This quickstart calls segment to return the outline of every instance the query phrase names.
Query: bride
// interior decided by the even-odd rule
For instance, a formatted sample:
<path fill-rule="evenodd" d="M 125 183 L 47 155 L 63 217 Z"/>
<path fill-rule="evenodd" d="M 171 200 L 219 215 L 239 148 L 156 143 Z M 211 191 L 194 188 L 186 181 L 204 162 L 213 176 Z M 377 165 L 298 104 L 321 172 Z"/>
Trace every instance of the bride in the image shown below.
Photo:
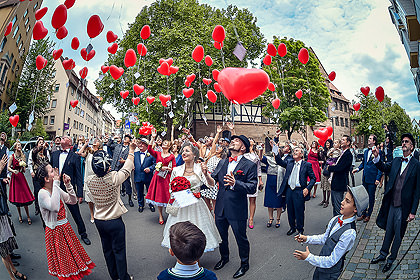
<path fill-rule="evenodd" d="M 209 210 L 206 204 L 199 194 L 202 185 L 205 185 L 209 188 L 216 188 L 215 183 L 208 172 L 206 164 L 195 163 L 195 160 L 198 159 L 199 155 L 198 149 L 189 143 L 182 147 L 181 153 L 184 164 L 173 169 L 170 180 L 172 182 L 177 177 L 184 177 L 191 183 L 191 191 L 198 197 L 198 202 L 188 206 L 179 209 L 179 203 L 175 200 L 172 205 L 172 207 L 178 210 L 174 212 L 167 209 L 169 213 L 168 219 L 164 229 L 162 246 L 170 248 L 169 230 L 172 225 L 178 222 L 186 221 L 190 221 L 202 230 L 206 237 L 206 245 L 205 252 L 212 251 L 219 246 L 221 238 L 215 225 L 214 219 Z M 172 193 L 171 195 L 171 200 L 174 198 Z"/>

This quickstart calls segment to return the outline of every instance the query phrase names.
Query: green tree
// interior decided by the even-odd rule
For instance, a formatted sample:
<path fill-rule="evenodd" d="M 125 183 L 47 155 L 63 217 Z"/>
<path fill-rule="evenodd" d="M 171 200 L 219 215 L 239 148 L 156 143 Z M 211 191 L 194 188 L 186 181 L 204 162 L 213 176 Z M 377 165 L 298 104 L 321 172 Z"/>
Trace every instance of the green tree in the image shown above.
<path fill-rule="evenodd" d="M 27 131 L 23 133 L 20 140 L 29 140 L 33 137 L 37 136 L 41 136 L 48 140 L 48 136 L 49 137 L 45 130 L 42 119 L 41 118 L 37 118 L 35 122 L 31 131 Z"/>
<path fill-rule="evenodd" d="M 114 55 L 109 55 L 107 65 L 123 66 L 124 57 L 127 49 L 131 48 L 135 50 L 138 43 L 143 42 L 148 50 L 147 56 L 137 60 L 137 65 L 128 69 L 124 65 L 125 73 L 123 77 L 116 81 L 109 75 L 95 82 L 98 93 L 104 98 L 104 102 L 111 103 L 121 112 L 138 112 L 140 121 L 148 121 L 161 130 L 164 126 L 170 131 L 173 124 L 177 128 L 189 121 L 195 104 L 203 100 L 211 109 L 213 105 L 205 97 L 208 87 L 202 83 L 202 77 L 211 78 L 211 70 L 227 67 L 244 67 L 260 56 L 264 48 L 265 41 L 259 28 L 256 24 L 256 18 L 246 9 L 239 9 L 235 6 L 230 6 L 226 9 L 217 9 L 205 4 L 199 4 L 197 0 L 161 0 L 143 8 L 129 28 L 119 43 L 119 51 Z M 174 59 L 174 66 L 180 67 L 178 73 L 167 78 L 159 74 L 156 69 L 160 58 L 166 59 L 171 57 Z M 216 25 L 224 26 L 226 33 L 223 50 L 224 58 L 224 65 L 221 58 L 221 51 L 214 48 L 212 40 L 212 31 Z M 214 64 L 210 67 L 206 66 L 203 61 L 198 64 L 191 57 L 192 52 L 197 45 L 203 45 L 206 54 L 213 58 Z M 195 91 L 192 97 L 187 100 L 182 93 L 186 76 L 193 73 L 197 75 L 196 79 L 191 86 Z M 145 86 L 146 90 L 141 96 L 141 103 L 135 107 L 130 99 L 134 96 L 132 85 L 136 83 Z M 241 62 L 232 53 L 239 39 L 247 51 L 246 60 Z M 173 103 L 170 108 L 163 108 L 158 98 L 159 94 L 171 94 Z M 149 39 L 143 41 L 140 36 L 141 28 L 146 24 L 151 27 L 152 34 Z M 228 101 L 219 93 L 217 102 L 223 102 L 224 110 L 228 111 Z M 131 94 L 127 99 L 122 101 L 119 93 L 123 90 L 129 90 Z M 147 96 L 156 96 L 156 101 L 150 105 L 145 101 Z M 171 110 L 175 114 L 172 119 L 166 117 Z M 134 75 L 137 71 L 142 75 L 137 80 Z"/>
<path fill-rule="evenodd" d="M 410 116 L 405 112 L 405 111 L 398 103 L 394 102 L 391 106 L 385 107 L 382 114 L 384 117 L 385 124 L 389 125 L 392 120 L 395 124 L 396 129 L 397 128 L 395 140 L 397 144 L 397 145 L 401 145 L 400 140 L 402 134 L 405 133 L 412 133 L 414 132 Z"/>
<path fill-rule="evenodd" d="M 52 95 L 55 82 L 54 78 L 55 76 L 54 62 L 51 50 L 54 46 L 54 43 L 48 38 L 32 42 L 28 53 L 24 59 L 24 65 L 18 84 L 13 86 L 11 91 L 8 92 L 11 103 L 15 102 L 17 106 L 17 110 L 13 114 L 19 114 L 19 122 L 18 127 L 26 131 L 26 126 L 31 113 L 33 110 L 35 119 L 42 116 L 48 112 L 50 98 Z M 48 61 L 47 65 L 41 70 L 37 70 L 36 65 L 36 59 L 39 54 Z"/>
<path fill-rule="evenodd" d="M 322 122 L 327 119 L 325 112 L 328 106 L 331 101 L 329 91 L 325 84 L 325 78 L 321 76 L 319 61 L 313 52 L 309 51 L 310 56 L 308 64 L 304 65 L 298 60 L 298 54 L 301 48 L 307 48 L 302 41 L 296 40 L 292 38 L 289 39 L 285 38 L 281 39 L 274 37 L 274 45 L 278 47 L 280 43 L 284 43 L 287 47 L 287 55 L 282 58 L 278 55 L 272 58 L 272 63 L 268 66 L 263 66 L 263 69 L 270 75 L 270 79 L 276 86 L 275 94 L 268 89 L 258 101 L 268 105 L 263 108 L 263 115 L 275 121 L 279 126 L 282 131 L 286 132 L 289 140 L 293 132 L 304 129 L 305 125 L 313 126 L 318 122 Z M 270 103 L 276 96 L 281 100 L 280 107 L 276 110 Z M 303 97 L 299 100 L 295 94 L 299 89 L 303 91 Z"/>

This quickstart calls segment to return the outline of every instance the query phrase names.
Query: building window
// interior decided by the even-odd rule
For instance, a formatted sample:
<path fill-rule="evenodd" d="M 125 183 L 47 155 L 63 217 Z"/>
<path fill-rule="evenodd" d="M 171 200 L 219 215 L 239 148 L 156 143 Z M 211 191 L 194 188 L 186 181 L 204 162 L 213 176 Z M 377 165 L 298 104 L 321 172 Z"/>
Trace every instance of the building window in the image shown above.
<path fill-rule="evenodd" d="M 79 130 L 82 131 L 83 131 L 83 124 L 81 123 L 79 123 Z"/>
<path fill-rule="evenodd" d="M 15 75 L 17 75 L 19 71 L 20 67 L 19 69 L 19 64 L 18 66 L 17 64 L 16 69 Z"/>
<path fill-rule="evenodd" d="M 74 129 L 78 128 L 77 127 L 77 121 L 75 119 L 73 126 Z"/>
<path fill-rule="evenodd" d="M 334 108 L 337 109 L 338 109 L 338 104 L 336 100 L 335 102 L 334 105 L 335 103 Z"/>
<path fill-rule="evenodd" d="M 347 112 L 348 111 L 347 106 L 349 105 L 345 104 L 344 107 L 344 112 Z"/>
<path fill-rule="evenodd" d="M 348 124 L 348 119 L 346 117 L 345 122 L 345 126 L 348 127 L 349 127 Z"/>
<path fill-rule="evenodd" d="M 75 90 L 73 87 L 71 90 L 71 95 L 74 96 Z"/>
<path fill-rule="evenodd" d="M 343 111 L 343 103 L 340 102 L 340 111 Z"/>
<path fill-rule="evenodd" d="M 19 26 L 17 26 L 13 34 L 13 38 L 15 38 L 19 30 Z"/>
<path fill-rule="evenodd" d="M 28 17 L 25 21 L 25 24 L 24 24 L 26 27 L 29 22 L 29 18 Z"/>
<path fill-rule="evenodd" d="M 340 118 L 340 124 L 343 128 L 344 126 L 344 119 L 342 118 Z"/>
<path fill-rule="evenodd" d="M 16 64 L 17 63 L 16 60 L 14 60 L 12 66 L 12 72 L 16 71 L 15 70 Z"/>
<path fill-rule="evenodd" d="M 29 24 L 26 29 L 26 33 L 28 33 L 31 28 L 31 26 Z"/>
<path fill-rule="evenodd" d="M 24 19 L 26 17 L 28 13 L 28 9 L 27 9 L 24 14 L 23 17 Z"/>
<path fill-rule="evenodd" d="M 34 9 L 34 12 L 38 6 L 38 2 L 36 2 L 33 9 Z"/>
<path fill-rule="evenodd" d="M 51 116 L 50 119 L 50 125 L 54 125 L 55 121 L 55 116 Z"/>
<path fill-rule="evenodd" d="M 8 69 L 7 65 L 4 65 L 2 75 L 0 81 L 0 83 L 5 84 L 5 77 L 8 70 Z"/>
<path fill-rule="evenodd" d="M 43 123 L 44 125 L 48 125 L 48 116 L 44 116 L 44 120 Z"/>
<path fill-rule="evenodd" d="M 52 108 L 56 108 L 57 104 L 57 99 L 53 99 L 55 100 L 52 100 L 51 107 Z"/>
<path fill-rule="evenodd" d="M 81 110 L 80 115 L 83 119 L 84 118 L 84 114 L 85 114 L 84 110 Z"/>
<path fill-rule="evenodd" d="M 60 87 L 60 84 L 56 84 L 55 87 L 55 92 L 58 92 Z"/>
<path fill-rule="evenodd" d="M 335 122 L 336 127 L 337 126 L 339 126 L 339 120 L 337 116 L 335 119 L 336 124 Z"/>
<path fill-rule="evenodd" d="M 19 46 L 18 49 L 20 50 L 23 46 L 23 41 L 22 41 Z"/>
<path fill-rule="evenodd" d="M 16 40 L 16 46 L 18 46 L 22 36 L 21 35 L 20 33 L 18 37 Z"/>
<path fill-rule="evenodd" d="M 17 17 L 16 14 L 12 21 L 12 25 L 14 26 L 17 20 Z"/>
<path fill-rule="evenodd" d="M 2 52 L 7 42 L 7 38 L 5 37 L 4 37 L 0 45 L 0 52 Z"/>

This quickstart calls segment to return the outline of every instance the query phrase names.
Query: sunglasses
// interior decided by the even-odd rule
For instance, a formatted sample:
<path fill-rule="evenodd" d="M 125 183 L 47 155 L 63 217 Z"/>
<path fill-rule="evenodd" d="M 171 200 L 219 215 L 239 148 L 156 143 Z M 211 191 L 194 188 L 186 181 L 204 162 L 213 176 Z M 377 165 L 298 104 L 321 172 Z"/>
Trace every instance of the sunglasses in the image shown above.
<path fill-rule="evenodd" d="M 411 144 L 411 141 L 409 140 L 402 140 L 401 143 L 404 144 L 404 143 Z"/>

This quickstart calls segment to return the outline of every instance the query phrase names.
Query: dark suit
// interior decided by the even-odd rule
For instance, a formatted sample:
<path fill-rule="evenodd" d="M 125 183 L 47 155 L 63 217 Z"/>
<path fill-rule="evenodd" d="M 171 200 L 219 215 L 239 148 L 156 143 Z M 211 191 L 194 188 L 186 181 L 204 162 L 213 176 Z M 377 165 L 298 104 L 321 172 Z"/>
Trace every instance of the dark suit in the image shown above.
<path fill-rule="evenodd" d="M 111 165 L 111 170 L 114 171 L 118 171 L 122 168 L 124 164 L 119 162 L 120 159 L 126 160 L 128 156 L 129 149 L 129 145 L 124 146 L 123 144 L 119 144 L 117 145 L 116 145 L 114 150 L 113 153 L 113 157 Z M 130 178 L 129 176 L 126 181 L 124 181 L 122 185 L 122 192 L 128 194 L 131 198 L 132 190 Z"/>
<path fill-rule="evenodd" d="M 135 168 L 134 173 L 134 177 L 135 185 L 137 190 L 138 204 L 139 207 L 144 207 L 144 188 L 146 185 L 146 190 L 148 190 L 153 174 L 155 168 L 156 162 L 155 158 L 146 152 L 144 152 L 145 156 L 143 162 L 141 162 L 141 153 L 142 152 L 138 151 L 134 153 L 134 164 Z M 151 169 L 149 173 L 143 171 L 147 168 Z"/>
<path fill-rule="evenodd" d="M 370 150 L 368 149 L 364 152 L 364 156 L 362 161 L 358 168 L 359 171 L 363 170 L 362 182 L 365 188 L 369 195 L 369 206 L 368 210 L 365 210 L 363 214 L 366 216 L 370 217 L 372 213 L 375 201 L 375 197 L 376 187 L 375 182 L 380 181 L 383 173 L 377 168 L 373 162 L 373 155 L 371 152 L 369 159 L 368 156 Z M 382 157 L 383 154 L 380 150 L 380 156 Z"/>
<path fill-rule="evenodd" d="M 351 168 L 353 159 L 350 149 L 346 149 L 339 159 L 336 164 L 328 167 L 329 172 L 335 172 L 332 176 L 331 187 L 331 198 L 333 209 L 333 216 L 336 216 L 340 214 L 341 203 L 344 198 L 344 194 L 347 190 L 347 186 L 349 185 L 349 172 Z"/>
<path fill-rule="evenodd" d="M 287 169 L 286 170 L 281 186 L 277 195 L 282 196 L 286 195 L 286 200 L 288 219 L 290 228 L 294 230 L 296 229 L 300 232 L 303 232 L 304 228 L 304 221 L 305 201 L 310 200 L 310 192 L 316 181 L 316 178 L 312 168 L 312 164 L 301 160 L 300 163 L 300 167 L 298 176 L 299 180 L 298 179 L 300 187 L 296 186 L 293 191 L 289 184 L 289 180 L 296 162 L 295 160 L 281 160 L 281 158 L 275 161 L 281 166 Z M 306 187 L 308 189 L 308 193 L 304 198 L 303 191 Z M 310 181 L 308 183 L 307 178 L 309 177 Z"/>
<path fill-rule="evenodd" d="M 60 185 L 61 189 L 66 190 L 62 179 L 63 174 L 67 174 L 71 179 L 71 183 L 78 198 L 83 197 L 83 188 L 81 170 L 81 161 L 80 156 L 75 153 L 74 151 L 70 150 L 67 156 L 62 169 L 60 173 L 61 179 Z M 85 225 L 82 218 L 78 204 L 79 203 L 73 204 L 75 205 L 67 204 L 67 206 L 78 228 L 78 232 L 83 238 L 87 236 Z M 60 164 L 59 163 L 61 151 L 56 151 L 52 153 L 51 160 L 51 164 L 53 168 L 59 168 Z"/>
<path fill-rule="evenodd" d="M 381 256 L 386 257 L 392 242 L 391 254 L 387 262 L 393 262 L 397 256 L 400 245 L 408 224 L 407 219 L 410 213 L 415 215 L 419 204 L 420 192 L 420 163 L 413 156 L 406 167 L 407 171 L 401 192 L 401 207 L 394 207 L 393 203 L 395 187 L 395 183 L 401 169 L 402 161 L 401 157 L 396 157 L 389 163 L 385 163 L 381 160 L 375 165 L 378 169 L 389 174 L 389 180 L 385 187 L 382 203 L 377 217 L 376 224 L 381 228 L 386 230 L 384 239 L 381 250 Z M 396 219 L 394 218 L 396 213 L 400 216 Z"/>
<path fill-rule="evenodd" d="M 239 253 L 241 260 L 241 265 L 245 265 L 249 264 L 249 254 L 250 248 L 246 233 L 246 223 L 248 216 L 248 201 L 247 194 L 255 194 L 257 186 L 257 166 L 251 161 L 242 156 L 233 172 L 236 181 L 234 187 L 225 186 L 224 178 L 228 170 L 229 160 L 225 159 L 221 160 L 214 171 L 211 175 L 219 185 L 219 189 L 216 201 L 215 210 L 215 221 L 222 240 L 219 248 L 222 260 L 229 260 L 228 231 L 229 226 L 231 226 L 239 249 Z"/>

